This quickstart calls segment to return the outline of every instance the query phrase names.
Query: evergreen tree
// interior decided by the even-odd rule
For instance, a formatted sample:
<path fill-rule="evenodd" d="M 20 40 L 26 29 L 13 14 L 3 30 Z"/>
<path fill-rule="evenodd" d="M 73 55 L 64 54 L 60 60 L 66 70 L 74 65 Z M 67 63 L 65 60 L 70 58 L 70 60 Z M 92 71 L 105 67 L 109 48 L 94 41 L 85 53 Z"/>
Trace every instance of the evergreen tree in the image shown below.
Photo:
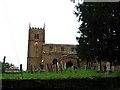
<path fill-rule="evenodd" d="M 81 34 L 79 35 L 81 36 L 76 38 L 79 44 L 76 49 L 79 57 L 83 59 L 84 60 L 91 60 L 96 57 L 98 57 L 98 60 L 104 60 L 106 59 L 111 62 L 115 62 L 116 59 L 119 64 L 120 64 L 120 59 L 118 54 L 119 50 L 120 32 L 120 3 L 118 2 L 83 2 L 82 4 L 78 3 L 75 7 L 76 9 L 74 13 L 78 18 L 78 22 L 82 22 L 82 24 L 80 25 L 78 33 Z"/>

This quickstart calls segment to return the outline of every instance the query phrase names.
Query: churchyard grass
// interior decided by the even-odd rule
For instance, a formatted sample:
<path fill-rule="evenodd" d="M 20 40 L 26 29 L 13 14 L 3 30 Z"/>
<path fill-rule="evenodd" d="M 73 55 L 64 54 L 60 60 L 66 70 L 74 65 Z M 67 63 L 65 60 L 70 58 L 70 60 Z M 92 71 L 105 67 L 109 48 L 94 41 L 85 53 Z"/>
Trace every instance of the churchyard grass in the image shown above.
<path fill-rule="evenodd" d="M 120 77 L 120 71 L 118 72 L 113 72 L 108 74 L 104 72 L 105 73 L 101 72 L 97 72 L 96 70 L 91 70 L 77 69 L 73 70 L 71 69 L 65 69 L 67 70 L 63 70 L 61 74 L 61 72 L 56 73 L 54 72 L 41 72 L 29 73 L 25 71 L 21 74 L 20 73 L 12 74 L 2 74 L 2 79 L 59 79 L 70 78 L 68 79 L 73 78 L 98 78 L 102 77 L 100 78 L 109 77 Z"/>

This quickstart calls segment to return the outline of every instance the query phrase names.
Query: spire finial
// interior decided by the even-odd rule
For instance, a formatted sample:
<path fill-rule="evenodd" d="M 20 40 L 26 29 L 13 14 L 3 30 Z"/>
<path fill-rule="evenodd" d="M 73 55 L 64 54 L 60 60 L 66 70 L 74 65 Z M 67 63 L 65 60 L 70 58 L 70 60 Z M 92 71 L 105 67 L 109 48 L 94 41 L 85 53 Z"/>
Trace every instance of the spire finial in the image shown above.
<path fill-rule="evenodd" d="M 31 22 L 29 22 L 29 30 L 31 27 Z"/>
<path fill-rule="evenodd" d="M 45 22 L 43 28 L 45 31 Z"/>

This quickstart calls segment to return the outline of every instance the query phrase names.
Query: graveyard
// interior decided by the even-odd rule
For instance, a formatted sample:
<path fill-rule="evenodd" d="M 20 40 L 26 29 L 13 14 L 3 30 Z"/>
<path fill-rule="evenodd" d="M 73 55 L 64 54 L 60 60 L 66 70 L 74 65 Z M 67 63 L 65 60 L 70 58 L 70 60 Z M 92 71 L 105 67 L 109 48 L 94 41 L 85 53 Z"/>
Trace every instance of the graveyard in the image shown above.
<path fill-rule="evenodd" d="M 22 65 L 20 65 L 20 69 L 12 68 L 7 68 L 3 65 L 7 65 L 3 63 L 2 74 L 0 74 L 0 76 L 2 80 L 2 87 L 5 88 L 42 88 L 80 88 L 84 89 L 88 88 L 93 89 L 103 89 L 108 88 L 106 89 L 113 88 L 120 88 L 120 66 L 116 64 L 116 66 L 114 65 L 110 65 L 110 63 L 108 62 L 104 62 L 98 63 L 100 62 L 90 63 L 86 64 L 85 62 L 81 62 L 80 67 L 75 67 L 71 66 L 67 68 L 61 69 L 61 68 L 57 66 L 52 68 L 49 69 L 51 70 L 42 71 L 40 70 L 36 71 L 36 70 L 32 68 L 31 71 L 23 71 L 22 69 Z"/>
<path fill-rule="evenodd" d="M 21 74 L 21 72 L 6 74 L 2 74 L 2 78 L 3 80 L 6 79 L 61 79 L 76 78 L 98 78 L 113 77 L 120 77 L 120 71 L 108 72 L 110 73 L 99 71 L 101 72 L 99 72 L 95 70 L 87 69 L 88 70 L 82 69 L 77 69 L 73 70 L 70 68 L 65 70 L 64 70 L 61 72 L 56 72 L 58 73 L 54 72 L 35 72 L 31 73 L 26 71 L 23 71 Z"/>
<path fill-rule="evenodd" d="M 92 89 L 102 89 L 120 88 L 120 73 L 119 71 L 109 72 L 110 73 L 99 71 L 101 72 L 95 71 L 97 70 L 93 70 L 87 69 L 88 70 L 82 69 L 77 69 L 73 70 L 70 68 L 65 70 L 64 70 L 61 72 L 34 72 L 32 73 L 25 71 L 21 73 L 6 74 L 2 74 L 2 87 L 5 88 L 37 88 L 71 88 Z"/>
<path fill-rule="evenodd" d="M 114 66 L 116 65 L 110 65 L 110 62 L 105 62 L 101 61 L 103 62 L 98 63 L 100 62 L 90 63 L 86 64 L 85 62 L 81 62 L 81 63 L 80 67 L 77 67 L 71 66 L 67 68 L 63 68 L 61 69 L 56 63 L 56 67 L 53 67 L 49 69 L 46 69 L 46 71 L 39 69 L 37 70 L 33 68 L 30 71 L 26 70 L 27 71 L 22 70 L 22 63 L 20 66 L 20 70 L 18 67 L 16 70 L 15 66 L 13 69 L 13 65 L 8 67 L 8 63 L 7 65 L 3 63 L 2 73 L 1 76 L 3 80 L 6 79 L 61 79 L 78 78 L 97 78 L 114 77 L 120 77 L 120 66 L 118 65 Z"/>

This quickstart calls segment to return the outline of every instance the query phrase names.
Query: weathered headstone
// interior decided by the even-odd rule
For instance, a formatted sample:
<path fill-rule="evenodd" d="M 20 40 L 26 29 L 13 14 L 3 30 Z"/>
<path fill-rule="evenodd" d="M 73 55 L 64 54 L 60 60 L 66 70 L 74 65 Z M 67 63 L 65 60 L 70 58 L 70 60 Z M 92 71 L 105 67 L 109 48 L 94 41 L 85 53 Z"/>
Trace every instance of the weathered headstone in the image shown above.
<path fill-rule="evenodd" d="M 64 69 L 66 69 L 66 63 L 64 63 Z"/>
<path fill-rule="evenodd" d="M 97 66 L 97 71 L 100 72 L 100 63 L 98 63 Z"/>
<path fill-rule="evenodd" d="M 116 71 L 120 71 L 120 66 L 118 64 L 116 67 Z"/>
<path fill-rule="evenodd" d="M 76 73 L 75 68 L 72 64 L 72 67 L 71 65 L 72 73 Z"/>
<path fill-rule="evenodd" d="M 85 63 L 84 65 L 84 69 L 86 70 L 87 69 L 87 65 Z"/>
<path fill-rule="evenodd" d="M 101 71 L 104 72 L 106 71 L 106 67 L 105 69 L 106 65 L 104 61 L 101 61 Z"/>
<path fill-rule="evenodd" d="M 46 63 L 45 68 L 48 73 L 48 65 Z"/>
<path fill-rule="evenodd" d="M 60 63 L 60 71 L 62 74 L 62 65 Z"/>
<path fill-rule="evenodd" d="M 106 62 L 106 70 L 108 74 L 110 71 L 110 62 Z"/>
<path fill-rule="evenodd" d="M 115 68 L 116 67 L 112 65 L 111 67 L 111 71 L 114 72 Z"/>
<path fill-rule="evenodd" d="M 57 68 L 58 70 L 57 71 L 59 72 L 59 62 L 57 62 Z"/>

